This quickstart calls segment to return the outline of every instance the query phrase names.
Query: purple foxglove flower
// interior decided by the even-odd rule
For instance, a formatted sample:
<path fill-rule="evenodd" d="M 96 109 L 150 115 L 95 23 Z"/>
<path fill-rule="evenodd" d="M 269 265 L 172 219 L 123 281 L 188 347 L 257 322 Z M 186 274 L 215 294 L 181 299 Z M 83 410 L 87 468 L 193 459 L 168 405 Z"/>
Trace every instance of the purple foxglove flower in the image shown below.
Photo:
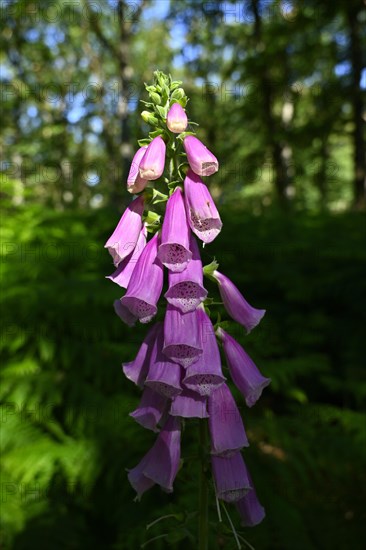
<path fill-rule="evenodd" d="M 143 392 L 140 403 L 136 410 L 130 413 L 130 416 L 134 418 L 140 425 L 155 432 L 158 432 L 157 425 L 161 419 L 166 408 L 167 402 L 167 398 L 147 387 L 146 387 Z"/>
<path fill-rule="evenodd" d="M 252 407 L 260 397 L 263 390 L 272 381 L 268 378 L 263 377 L 252 360 L 236 340 L 221 328 L 219 328 L 217 334 L 222 341 L 224 350 L 231 376 L 235 384 L 244 397 L 248 407 Z"/>
<path fill-rule="evenodd" d="M 242 419 L 233 397 L 227 385 L 223 384 L 212 393 L 208 399 L 209 425 L 211 440 L 211 450 L 212 454 L 223 456 L 230 456 L 243 447 L 249 446 Z"/>
<path fill-rule="evenodd" d="M 145 467 L 148 463 L 149 457 L 147 453 L 142 459 L 138 465 L 134 468 L 128 471 L 128 479 L 131 485 L 137 494 L 137 498 L 139 501 L 143 493 L 144 493 L 155 485 L 154 481 L 145 476 L 143 472 Z"/>
<path fill-rule="evenodd" d="M 184 195 L 188 222 L 193 232 L 205 243 L 209 243 L 213 241 L 221 231 L 222 225 L 219 213 L 217 209 L 210 193 L 206 185 L 201 180 L 198 175 L 189 169 L 184 182 Z"/>
<path fill-rule="evenodd" d="M 167 115 L 166 123 L 169 130 L 174 133 L 180 133 L 186 130 L 188 123 L 187 116 L 182 106 L 178 103 L 174 103 L 171 107 Z"/>
<path fill-rule="evenodd" d="M 179 365 L 170 361 L 162 352 L 163 342 L 163 331 L 162 326 L 159 326 L 157 337 L 154 343 L 151 355 L 149 370 L 144 385 L 166 397 L 172 397 L 178 395 L 182 391 L 180 383 L 181 375 L 181 369 Z"/>
<path fill-rule="evenodd" d="M 144 198 L 140 195 L 128 206 L 121 218 L 115 230 L 103 248 L 107 248 L 113 259 L 115 267 L 134 250 L 142 227 L 142 216 L 144 209 Z"/>
<path fill-rule="evenodd" d="M 120 263 L 116 271 L 112 275 L 105 277 L 111 280 L 115 283 L 124 288 L 127 288 L 138 259 L 146 245 L 146 239 L 147 233 L 145 225 L 144 225 L 141 231 L 135 248 L 133 252 Z"/>
<path fill-rule="evenodd" d="M 151 355 L 152 353 L 153 347 L 159 331 L 162 327 L 162 323 L 155 323 L 149 330 L 139 349 L 136 357 L 132 362 L 124 363 L 122 365 L 123 372 L 128 379 L 135 383 L 138 387 L 142 388 L 149 368 Z"/>
<path fill-rule="evenodd" d="M 202 342 L 203 352 L 196 362 L 188 367 L 185 372 L 185 377 L 182 383 L 187 387 L 203 396 L 207 396 L 224 383 L 225 379 L 222 373 L 220 355 L 213 326 L 208 316 L 200 306 L 196 311 L 199 327 L 200 337 Z M 185 318 L 190 314 L 186 313 L 183 317 Z"/>
<path fill-rule="evenodd" d="M 198 356 L 202 354 L 203 348 L 202 348 L 200 328 L 198 322 L 197 311 L 188 312 L 183 314 L 176 308 L 168 304 L 166 311 L 164 323 L 164 342 L 163 353 L 173 361 L 184 367 L 187 367 L 197 360 Z"/>
<path fill-rule="evenodd" d="M 161 243 L 159 247 L 158 257 L 163 264 L 169 269 L 174 272 L 180 272 L 186 269 L 189 261 L 191 260 L 192 254 L 189 247 L 190 243 L 190 232 L 187 220 L 182 191 L 178 186 L 167 202 L 166 210 L 161 233 Z"/>
<path fill-rule="evenodd" d="M 219 291 L 226 310 L 233 319 L 245 327 L 248 333 L 260 322 L 266 311 L 262 309 L 256 309 L 249 305 L 240 292 L 230 279 L 216 270 L 212 273 L 219 285 Z"/>
<path fill-rule="evenodd" d="M 176 417 L 170 416 L 158 436 L 154 444 L 138 465 L 133 469 L 129 471 L 128 478 L 131 484 L 138 494 L 139 497 L 155 483 L 159 484 L 166 492 L 173 492 L 173 483 L 179 467 L 180 459 L 180 433 L 181 435 L 180 420 Z"/>
<path fill-rule="evenodd" d="M 146 146 L 140 148 L 135 154 L 133 159 L 131 165 L 127 180 L 127 191 L 134 194 L 138 193 L 144 190 L 149 180 L 141 178 L 139 171 L 139 166 L 142 159 L 146 151 L 147 147 Z"/>
<path fill-rule="evenodd" d="M 246 527 L 258 525 L 264 518 L 265 516 L 265 511 L 258 499 L 256 492 L 253 487 L 243 498 L 236 502 L 236 506 L 241 518 L 241 524 Z M 250 475 L 248 471 L 248 476 L 250 484 L 253 486 L 252 480 Z"/>
<path fill-rule="evenodd" d="M 201 396 L 194 392 L 185 389 L 182 393 L 174 398 L 172 402 L 169 414 L 173 416 L 179 416 L 185 418 L 208 418 L 207 407 L 207 402 L 206 398 Z"/>
<path fill-rule="evenodd" d="M 183 144 L 185 149 L 190 167 L 198 176 L 209 176 L 218 171 L 219 165 L 218 160 L 200 140 L 193 136 L 190 135 L 185 137 Z"/>
<path fill-rule="evenodd" d="M 147 244 L 137 262 L 127 288 L 126 294 L 121 299 L 121 303 L 129 309 L 131 313 L 137 317 L 141 323 L 147 323 L 157 314 L 157 305 L 161 292 L 163 284 L 163 268 L 160 262 L 157 258 L 158 242 L 158 234 L 156 233 Z"/>
<path fill-rule="evenodd" d="M 119 316 L 121 320 L 129 326 L 132 327 L 134 326 L 137 320 L 137 317 L 132 314 L 127 307 L 126 307 L 122 304 L 120 300 L 115 300 L 113 305 L 114 307 L 115 313 Z"/>
<path fill-rule="evenodd" d="M 148 146 L 140 162 L 139 167 L 139 174 L 142 179 L 147 180 L 155 180 L 161 177 L 164 171 L 165 163 L 166 146 L 164 140 L 159 136 L 153 139 Z"/>
<path fill-rule="evenodd" d="M 164 295 L 169 303 L 179 309 L 183 313 L 195 310 L 198 306 L 207 296 L 207 291 L 203 286 L 203 273 L 199 250 L 195 238 L 191 234 L 190 243 L 190 249 L 192 253 L 192 258 L 185 271 L 176 273 L 169 270 L 169 289 Z"/>
<path fill-rule="evenodd" d="M 236 502 L 243 498 L 252 487 L 249 480 L 248 472 L 241 454 L 239 450 L 233 455 L 229 457 L 213 456 L 211 457 L 213 474 L 215 483 L 216 493 L 218 498 L 227 502 Z"/>

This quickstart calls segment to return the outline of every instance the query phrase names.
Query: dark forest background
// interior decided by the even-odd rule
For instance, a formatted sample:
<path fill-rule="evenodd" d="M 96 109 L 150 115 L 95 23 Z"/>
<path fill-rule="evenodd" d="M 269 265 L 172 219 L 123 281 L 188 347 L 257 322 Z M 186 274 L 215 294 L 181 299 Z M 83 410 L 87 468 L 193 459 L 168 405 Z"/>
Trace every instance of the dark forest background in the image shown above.
<path fill-rule="evenodd" d="M 120 295 L 119 288 L 103 278 L 114 270 L 104 246 L 130 198 L 125 189 L 126 174 L 138 141 L 149 131 L 139 116 L 145 86 L 157 68 L 181 80 L 190 100 L 187 109 L 190 118 L 200 123 L 197 134 L 218 157 L 221 170 L 208 180 L 225 225 L 217 240 L 203 251 L 205 264 L 216 256 L 222 269 L 239 287 L 253 305 L 268 309 L 262 324 L 250 336 L 236 335 L 272 383 L 254 409 L 246 409 L 237 394 L 251 444 L 245 455 L 268 518 L 258 527 L 239 531 L 256 550 L 360 550 L 366 537 L 365 490 L 366 485 L 365 374 L 366 269 L 365 170 L 366 11 L 361 0 L 301 1 L 258 0 L 214 2 L 151 0 L 1 1 L 1 8 L 1 220 L 1 443 L 1 549 L 94 549 L 134 550 L 157 536 L 146 548 L 194 548 L 197 473 L 195 463 L 183 465 L 171 496 L 155 488 L 136 504 L 124 470 L 135 465 L 155 439 L 127 416 L 139 402 L 139 392 L 122 376 L 120 364 L 134 357 L 147 328 L 127 329 L 114 314 L 112 304 Z M 211 510 L 211 548 L 236 548 L 228 523 L 218 524 L 213 499 Z M 183 433 L 184 458 L 195 450 L 195 425 Z M 149 529 L 144 528 L 159 517 L 172 514 Z"/>

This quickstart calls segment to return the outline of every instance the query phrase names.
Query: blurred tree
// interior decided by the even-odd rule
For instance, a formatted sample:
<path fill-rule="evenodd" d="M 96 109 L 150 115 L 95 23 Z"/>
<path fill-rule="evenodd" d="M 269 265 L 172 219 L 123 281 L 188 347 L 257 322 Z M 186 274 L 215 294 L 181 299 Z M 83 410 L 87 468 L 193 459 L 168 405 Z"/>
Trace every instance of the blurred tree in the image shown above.
<path fill-rule="evenodd" d="M 31 3 L 21 0 L 5 3 L 2 12 L 3 26 L 1 35 L 4 53 L 2 81 L 4 124 L 4 167 L 8 175 L 19 182 L 17 201 L 33 199 L 60 208 L 99 205 L 102 199 L 116 205 L 122 200 L 126 175 L 141 126 L 136 110 L 143 88 L 143 76 L 151 75 L 157 64 L 157 59 L 144 58 L 143 62 L 135 63 L 134 43 L 145 43 L 155 51 L 164 51 L 168 57 L 163 29 L 166 22 L 153 19 L 141 21 L 143 15 L 151 4 L 150 0 L 135 2 L 119 1 L 54 3 L 50 6 L 48 0 Z M 150 36 L 149 29 L 154 29 Z"/>

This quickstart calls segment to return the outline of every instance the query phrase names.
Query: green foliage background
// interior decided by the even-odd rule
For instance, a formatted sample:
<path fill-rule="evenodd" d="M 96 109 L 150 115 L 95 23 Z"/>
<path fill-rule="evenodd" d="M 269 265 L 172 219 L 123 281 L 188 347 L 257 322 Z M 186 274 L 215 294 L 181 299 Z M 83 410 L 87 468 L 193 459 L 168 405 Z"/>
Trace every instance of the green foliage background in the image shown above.
<path fill-rule="evenodd" d="M 2 37 L 4 45 L 2 88 L 4 170 L 1 189 L 1 430 L 1 549 L 97 549 L 134 550 L 154 537 L 148 548 L 195 548 L 197 496 L 196 424 L 187 422 L 183 435 L 183 464 L 171 496 L 154 488 L 137 504 L 126 475 L 151 445 L 155 436 L 139 427 L 127 414 L 138 404 L 140 392 L 121 374 L 121 362 L 133 359 L 147 328 L 127 329 L 115 315 L 111 303 L 121 295 L 118 287 L 104 278 L 114 269 L 104 246 L 127 202 L 121 159 L 129 160 L 137 142 L 147 131 L 138 117 L 138 101 L 143 95 L 143 84 L 157 67 L 183 79 L 191 99 L 187 112 L 203 126 L 197 132 L 219 156 L 222 170 L 209 181 L 225 224 L 219 238 L 201 253 L 206 264 L 216 257 L 223 272 L 233 280 L 253 305 L 268 309 L 262 323 L 248 337 L 233 324 L 230 328 L 272 383 L 254 409 L 247 409 L 240 395 L 236 394 L 251 445 L 244 455 L 268 517 L 259 527 L 238 531 L 257 550 L 362 549 L 365 536 L 366 438 L 365 421 L 366 221 L 363 209 L 351 210 L 355 200 L 353 183 L 351 73 L 340 74 L 334 68 L 349 57 L 346 2 L 335 2 L 333 12 L 324 5 L 314 17 L 314 3 L 287 3 L 298 10 L 292 25 L 274 9 L 263 21 L 264 53 L 260 56 L 253 35 L 253 17 L 240 26 L 222 17 L 222 3 L 214 3 L 203 12 L 201 3 L 185 0 L 163 9 L 160 2 L 145 2 L 139 17 L 127 18 L 139 3 L 101 2 L 101 16 L 95 20 L 79 10 L 72 21 L 66 12 L 55 22 L 29 16 L 25 2 L 7 2 Z M 281 209 L 275 182 L 271 141 L 261 103 L 263 67 L 269 67 L 276 140 L 292 148 L 288 186 L 295 189 Z M 69 79 L 79 82 L 80 91 L 91 82 L 104 82 L 96 99 L 86 94 L 76 113 L 69 115 L 76 104 L 50 101 L 36 87 L 64 83 Z M 126 38 L 133 77 L 124 82 L 128 107 L 124 116 L 110 92 L 120 74 L 119 60 L 108 47 Z M 228 522 L 218 523 L 212 490 L 210 548 L 236 548 Z M 295 113 L 286 127 L 280 113 L 289 97 Z M 252 85 L 243 93 L 225 96 L 225 86 Z M 119 32 L 116 4 L 125 6 L 123 37 Z M 145 526 L 166 515 L 171 516 L 145 530 Z M 35 8 L 46 10 L 47 3 L 39 1 Z M 240 519 L 231 511 L 236 527 Z M 29 93 L 18 93 L 27 84 Z M 124 138 L 132 149 L 123 149 Z"/>

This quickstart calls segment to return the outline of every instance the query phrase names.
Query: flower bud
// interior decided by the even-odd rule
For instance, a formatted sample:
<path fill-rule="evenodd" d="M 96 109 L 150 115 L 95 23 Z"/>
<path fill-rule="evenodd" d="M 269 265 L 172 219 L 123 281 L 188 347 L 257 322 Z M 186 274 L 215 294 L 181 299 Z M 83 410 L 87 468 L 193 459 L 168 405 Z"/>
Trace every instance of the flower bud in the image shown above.
<path fill-rule="evenodd" d="M 182 107 L 179 103 L 174 103 L 170 109 L 167 116 L 166 122 L 169 130 L 174 133 L 180 133 L 186 130 L 188 123 L 187 115 Z"/>
<path fill-rule="evenodd" d="M 161 103 L 161 98 L 159 94 L 154 92 L 150 92 L 150 97 L 155 104 L 160 105 Z"/>
<path fill-rule="evenodd" d="M 143 111 L 141 114 L 141 116 L 144 121 L 145 122 L 153 126 L 156 126 L 158 122 L 158 120 L 153 114 L 148 111 Z"/>
<path fill-rule="evenodd" d="M 171 95 L 171 99 L 173 99 L 177 100 L 182 99 L 185 95 L 184 89 L 182 88 L 178 88 L 174 90 Z"/>

